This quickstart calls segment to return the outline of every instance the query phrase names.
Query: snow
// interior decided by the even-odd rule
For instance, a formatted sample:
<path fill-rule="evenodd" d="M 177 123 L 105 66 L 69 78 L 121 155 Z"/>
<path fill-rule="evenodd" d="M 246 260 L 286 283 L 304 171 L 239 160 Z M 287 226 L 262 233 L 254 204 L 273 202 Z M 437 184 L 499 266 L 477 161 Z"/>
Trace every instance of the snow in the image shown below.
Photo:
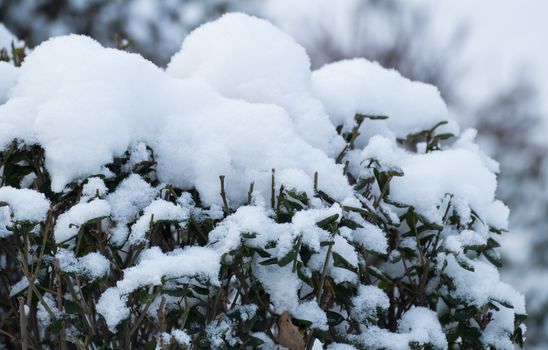
<path fill-rule="evenodd" d="M 352 317 L 356 319 L 357 321 L 365 323 L 370 319 L 377 319 L 377 310 L 387 310 L 390 304 L 388 297 L 380 288 L 372 285 L 360 285 L 357 295 L 352 298 Z"/>
<path fill-rule="evenodd" d="M 13 221 L 23 221 L 40 222 L 45 220 L 50 206 L 50 201 L 46 198 L 44 194 L 30 189 L 17 189 L 10 186 L 0 187 L 0 202 L 5 202 L 9 207 L 13 216 Z"/>
<path fill-rule="evenodd" d="M 82 188 L 81 198 L 80 201 L 87 201 L 96 197 L 104 197 L 108 191 L 107 187 L 102 179 L 98 177 L 90 177 Z"/>
<path fill-rule="evenodd" d="M 357 350 L 354 346 L 346 344 L 335 343 L 331 343 L 326 349 L 327 350 Z"/>
<path fill-rule="evenodd" d="M 109 216 L 111 212 L 111 208 L 107 201 L 102 199 L 95 199 L 87 203 L 79 203 L 73 206 L 66 212 L 60 215 L 57 220 L 54 230 L 54 235 L 56 243 L 62 243 L 72 238 L 77 235 L 82 225 L 83 225 L 92 220 Z"/>
<path fill-rule="evenodd" d="M 342 144 L 323 109 L 322 104 L 311 96 L 311 80 L 310 61 L 304 49 L 289 36 L 266 21 L 245 14 L 231 13 L 223 16 L 219 19 L 201 26 L 192 32 L 185 40 L 179 53 L 174 55 L 167 69 L 167 73 L 180 78 L 192 78 L 205 82 L 224 96 L 243 99 L 247 101 L 274 104 L 283 107 L 291 117 L 299 134 L 304 140 L 328 153 L 333 153 L 340 149 Z"/>
<path fill-rule="evenodd" d="M 10 298 L 18 294 L 29 286 L 29 281 L 26 276 L 24 276 L 18 281 L 10 287 L 10 291 L 9 296 Z"/>
<path fill-rule="evenodd" d="M 433 311 L 423 307 L 413 307 L 403 315 L 398 325 L 398 331 L 401 333 L 409 333 L 411 340 L 420 343 L 418 344 L 428 343 L 432 344 L 435 349 L 447 349 L 448 346 L 446 338 L 439 323 L 437 314 Z"/>
<path fill-rule="evenodd" d="M 298 319 L 311 321 L 309 322 L 313 323 L 309 327 L 322 330 L 327 331 L 328 327 L 327 321 L 327 317 L 324 311 L 321 309 L 316 301 L 310 301 L 299 304 L 295 311 L 294 310 L 293 316 Z"/>
<path fill-rule="evenodd" d="M 59 261 L 60 270 L 65 272 L 74 273 L 88 277 L 92 280 L 106 276 L 108 274 L 110 267 L 110 263 L 106 257 L 97 252 L 93 252 L 81 257 L 75 257 L 74 253 L 70 250 L 60 248 L 54 257 Z"/>
<path fill-rule="evenodd" d="M 153 247 L 142 253 L 140 261 L 135 266 L 125 269 L 123 278 L 117 282 L 115 287 L 111 287 L 102 294 L 97 304 L 97 310 L 105 319 L 110 329 L 114 331 L 117 325 L 123 320 L 129 316 L 129 309 L 126 303 L 128 294 L 141 287 L 149 285 L 161 285 L 163 278 L 189 278 L 194 277 L 205 278 L 213 285 L 218 283 L 218 273 L 220 266 L 219 255 L 212 249 L 200 247 L 191 247 L 176 250 L 167 254 L 162 253 L 158 247 Z"/>
<path fill-rule="evenodd" d="M 444 272 L 452 279 L 456 289 L 450 292 L 454 298 L 461 299 L 480 308 L 493 300 L 497 301 L 510 303 L 513 307 L 516 314 L 526 314 L 524 296 L 513 290 L 511 286 L 501 281 L 498 270 L 488 263 L 475 260 L 466 260 L 474 268 L 474 272 L 462 268 L 458 263 L 455 257 L 451 255 L 448 255 L 439 259 L 441 259 L 438 263 L 445 261 L 447 265 Z"/>
<path fill-rule="evenodd" d="M 363 246 L 366 250 L 380 254 L 387 254 L 388 244 L 386 236 L 384 232 L 378 227 L 372 224 L 365 222 L 360 224 L 364 227 L 362 228 L 358 228 L 352 232 L 353 241 Z"/>
<path fill-rule="evenodd" d="M 225 219 L 209 233 L 209 240 L 211 246 L 222 254 L 227 253 L 239 247 L 241 243 L 243 233 L 256 233 L 258 236 L 250 240 L 248 244 L 259 247 L 264 246 L 269 240 L 277 240 L 280 236 L 284 235 L 284 239 L 290 239 L 283 233 L 289 231 L 289 225 L 280 225 L 275 223 L 273 219 L 269 217 L 264 207 L 258 206 L 245 206 L 239 208 L 236 212 Z"/>
<path fill-rule="evenodd" d="M 160 221 L 174 222 L 181 223 L 185 221 L 189 218 L 189 212 L 187 208 L 183 208 L 176 204 L 160 199 L 154 201 L 146 207 L 143 214 L 131 227 L 131 233 L 128 240 L 130 244 L 135 245 L 146 241 L 146 234 L 150 229 L 151 225 Z"/>
<path fill-rule="evenodd" d="M 157 194 L 157 190 L 152 187 L 137 174 L 132 174 L 119 184 L 115 191 L 109 194 L 106 199 L 110 205 L 112 210 L 112 218 L 116 223 L 117 226 L 113 229 L 111 240 L 115 245 L 120 245 L 128 238 L 129 231 L 126 225 L 136 219 L 140 211 L 144 210 L 153 200 Z"/>
<path fill-rule="evenodd" d="M 343 258 L 353 267 L 357 267 L 358 261 L 358 256 L 352 245 L 350 245 L 346 239 L 339 235 L 335 235 L 333 240 L 334 242 L 332 250 Z M 335 283 L 349 282 L 356 283 L 358 279 L 357 273 L 341 267 L 335 266 L 335 262 L 333 257 L 329 258 L 328 273 L 333 279 Z M 328 247 L 322 247 L 318 253 L 311 256 L 308 266 L 313 270 L 318 271 L 322 271 L 326 258 Z"/>
<path fill-rule="evenodd" d="M 109 328 L 112 332 L 116 332 L 116 326 L 130 315 L 130 311 L 126 304 L 128 299 L 127 295 L 122 295 L 118 289 L 114 287 L 111 287 L 104 291 L 96 305 L 96 309 L 99 314 L 103 316 Z"/>
<path fill-rule="evenodd" d="M 169 347 L 169 345 L 172 340 L 179 345 L 186 347 L 191 345 L 191 338 L 184 330 L 178 329 L 173 329 L 170 333 L 164 332 L 159 337 L 161 340 L 158 341 L 156 349 L 160 350 L 166 347 Z"/>
<path fill-rule="evenodd" d="M 358 140 L 358 145 L 363 146 L 367 136 L 381 134 L 391 137 L 405 138 L 409 134 L 432 128 L 438 122 L 450 120 L 446 105 L 435 87 L 424 83 L 411 81 L 401 76 L 397 71 L 384 69 L 377 63 L 361 59 L 346 60 L 326 65 L 313 73 L 313 85 L 315 94 L 323 103 L 334 125 L 342 125 L 349 131 L 355 124 L 354 117 L 357 113 L 374 116 L 387 116 L 387 120 L 366 120 L 362 126 L 363 134 Z M 444 127 L 445 131 L 458 134 L 458 127 L 452 121 L 448 126 Z"/>
<path fill-rule="evenodd" d="M 270 190 L 270 172 L 274 167 L 280 175 L 297 168 L 308 177 L 303 190 L 311 192 L 310 183 L 315 171 L 319 172 L 324 190 L 339 200 L 351 195 L 351 190 L 342 174 L 342 168 L 319 149 L 314 147 L 299 136 L 290 116 L 279 106 L 254 103 L 222 97 L 210 87 L 194 80 L 173 78 L 139 56 L 116 50 L 103 48 L 94 40 L 81 36 L 72 35 L 52 39 L 37 47 L 26 59 L 9 101 L 0 106 L 0 144 L 5 145 L 16 137 L 28 143 L 40 143 L 46 151 L 46 164 L 52 179 L 52 189 L 59 193 L 70 181 L 106 171 L 103 166 L 122 154 L 133 145 L 143 141 L 155 150 L 159 180 L 184 188 L 197 188 L 205 205 L 220 203 L 218 175 L 226 175 L 228 200 L 235 204 L 245 202 L 249 182 L 255 181 L 255 188 L 268 198 Z"/>
<path fill-rule="evenodd" d="M 315 329 L 328 330 L 327 317 L 316 301 L 300 298 L 312 289 L 293 270 L 297 265 L 304 275 L 323 270 L 330 244 L 332 254 L 326 267 L 330 285 L 343 283 L 359 287 L 349 314 L 359 323 L 361 333 L 347 339 L 366 348 L 410 349 L 410 343 L 431 344 L 435 350 L 449 347 L 435 311 L 414 306 L 400 318 L 397 334 L 373 325 L 378 310 L 389 309 L 389 297 L 377 286 L 360 284 L 359 267 L 372 262 L 361 256 L 361 249 L 383 256 L 389 253 L 386 231 L 399 223 L 400 209 L 383 202 L 370 207 L 393 221 L 387 227 L 366 222 L 360 215 L 343 210 L 344 205 L 365 207 L 379 191 L 373 184 L 371 194 L 356 194 L 335 158 L 345 145 L 335 128 L 341 124 L 347 132 L 355 125 L 355 114 L 389 117 L 385 120 L 364 120 L 355 149 L 348 153 L 350 175 L 371 177 L 370 163 L 379 171 L 393 171 L 404 175 L 391 178 L 389 199 L 407 205 L 431 222 L 441 224 L 447 203 L 452 204 L 466 230 L 445 230 L 436 273 L 447 273 L 456 289 L 439 291 L 481 308 L 488 303 L 513 303 L 513 309 L 501 307 L 483 334 L 483 341 L 498 348 L 508 348 L 509 343 L 499 338 L 514 327 L 514 313 L 525 314 L 524 298 L 500 280 L 497 269 L 485 261 L 468 259 L 462 248 L 485 244 L 490 236 L 485 225 L 470 226 L 473 210 L 486 224 L 505 229 L 508 225 L 508 210 L 495 196 L 498 164 L 481 152 L 474 141 L 475 131 L 467 129 L 454 144 L 432 151 L 422 142 L 417 154 L 405 149 L 397 140 L 449 120 L 437 132 L 459 133 L 436 87 L 406 79 L 398 73 L 360 58 L 331 64 L 311 73 L 308 55 L 294 40 L 267 22 L 244 14 L 229 14 L 190 33 L 165 71 L 135 54 L 104 48 L 93 40 L 76 34 L 49 40 L 32 51 L 21 68 L 14 70 L 0 64 L 9 73 L 0 79 L 0 146 L 6 146 L 14 139 L 43 147 L 52 190 L 60 195 L 75 183 L 82 186 L 80 201 L 58 217 L 53 231 L 56 244 L 74 239 L 84 224 L 99 218 L 115 246 L 144 244 L 134 266 L 124 269 L 122 278 L 102 294 L 96 308 L 112 331 L 131 314 L 127 296 L 139 288 L 153 288 L 169 281 L 170 286 L 192 285 L 217 286 L 221 262 L 231 262 L 229 253 L 243 246 L 262 249 L 277 259 L 284 257 L 297 245 L 307 247 L 311 255 L 305 267 L 298 254 L 296 266 L 261 265 L 265 258 L 255 256 L 245 262 L 266 292 L 274 313 L 288 312 L 296 319 L 309 320 Z M 195 246 L 164 252 L 158 247 L 149 247 L 147 236 L 153 223 L 164 222 L 185 227 L 188 221 L 207 218 L 219 219 L 204 248 Z M 0 188 L 0 201 L 9 205 L 0 209 L 0 236 L 5 237 L 12 220 L 44 221 L 51 204 L 44 195 L 29 189 L 6 187 Z M 56 255 L 63 271 L 85 276 L 91 280 L 109 275 L 110 261 L 98 251 L 77 257 L 73 251 L 58 247 Z M 274 192 L 283 188 L 305 193 L 311 200 L 308 208 L 297 212 L 288 222 L 277 223 L 267 202 L 270 197 L 272 168 L 276 172 Z M 136 173 L 129 175 L 110 193 L 104 181 L 113 175 L 105 165 L 129 153 L 129 160 L 122 169 L 129 174 L 138 163 L 154 159 L 157 173 L 147 180 Z M 232 321 L 218 319 L 206 326 L 212 343 L 236 342 Z M 342 227 L 333 232 L 318 227 L 317 222 L 335 215 L 338 225 L 350 218 L 358 228 Z M 200 205 L 196 205 L 189 191 L 173 202 L 162 196 L 170 184 L 184 191 L 197 189 Z M 182 329 L 160 334 L 161 340 L 188 345 L 190 338 Z M 314 173 L 319 173 L 319 188 L 337 201 L 327 206 L 315 194 Z M 219 176 L 224 175 L 226 195 L 231 214 L 223 218 Z M 417 239 L 411 236 L 400 240 L 399 247 L 417 248 Z M 456 260 L 469 262 L 475 271 L 464 270 Z M 331 344 L 328 349 L 353 349 L 351 345 Z M 253 181 L 255 190 L 248 206 L 248 187 Z M 238 305 L 243 310 L 242 319 L 256 312 Z M 142 1 L 134 9 L 142 14 L 147 4 Z M 26 287 L 16 284 L 12 292 Z"/>
<path fill-rule="evenodd" d="M 433 311 L 423 307 L 413 307 L 402 315 L 398 325 L 398 333 L 392 333 L 388 330 L 372 326 L 367 328 L 363 327 L 362 332 L 359 336 L 350 336 L 349 338 L 361 344 L 367 348 L 397 350 L 411 350 L 410 342 L 415 342 L 419 345 L 427 344 L 431 344 L 433 349 L 442 350 L 448 349 L 448 344 L 437 316 Z"/>
<path fill-rule="evenodd" d="M 485 164 L 479 155 L 471 151 L 463 149 L 451 149 L 442 151 L 436 151 L 425 154 L 417 154 L 409 155 L 402 160 L 400 165 L 405 176 L 392 178 L 390 198 L 398 202 L 413 205 L 418 212 L 433 222 L 440 223 L 445 209 L 439 207 L 447 193 L 453 195 L 452 204 L 459 208 L 470 208 L 476 211 L 484 221 L 496 227 L 504 229 L 508 226 L 508 209 L 499 201 L 495 200 L 496 177 Z M 468 212 L 467 222 L 471 219 Z M 458 213 L 466 216 L 465 212 Z"/>
<path fill-rule="evenodd" d="M 292 272 L 292 268 L 291 264 L 281 267 L 274 265 L 265 266 L 258 264 L 253 264 L 253 272 L 256 277 L 261 283 L 264 289 L 270 295 L 270 301 L 273 305 L 275 312 L 280 314 L 288 310 L 291 314 L 295 313 L 299 305 L 298 288 L 302 285 L 296 274 Z"/>
<path fill-rule="evenodd" d="M 487 242 L 488 235 L 484 233 L 481 233 L 470 230 L 464 230 L 460 232 L 460 233 L 446 237 L 444 245 L 447 250 L 452 252 L 456 254 L 462 253 L 464 248 L 486 246 Z"/>
<path fill-rule="evenodd" d="M 402 152 L 392 140 L 382 135 L 373 135 L 370 139 L 366 146 L 363 149 L 360 155 L 361 159 L 364 161 L 372 160 L 377 162 L 380 171 L 392 171 L 396 170 L 401 171 L 399 168 L 399 164 L 403 156 Z"/>

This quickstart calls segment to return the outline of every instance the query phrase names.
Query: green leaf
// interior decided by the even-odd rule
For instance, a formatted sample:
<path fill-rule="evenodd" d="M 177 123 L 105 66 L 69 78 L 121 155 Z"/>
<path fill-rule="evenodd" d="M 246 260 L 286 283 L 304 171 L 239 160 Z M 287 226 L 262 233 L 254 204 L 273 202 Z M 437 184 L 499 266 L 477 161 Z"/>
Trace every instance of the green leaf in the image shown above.
<path fill-rule="evenodd" d="M 204 295 L 209 295 L 209 289 L 207 288 L 202 287 L 194 285 L 193 284 L 192 288 L 197 294 Z"/>
<path fill-rule="evenodd" d="M 366 268 L 369 274 L 370 274 L 378 279 L 387 283 L 391 283 L 391 279 L 387 276 L 381 271 L 377 268 L 373 266 L 367 266 L 367 268 Z"/>
<path fill-rule="evenodd" d="M 63 303 L 65 310 L 65 312 L 69 314 L 76 314 L 80 312 L 80 308 L 79 305 L 70 300 L 64 298 Z"/>
<path fill-rule="evenodd" d="M 327 216 L 329 217 L 323 219 L 316 223 L 317 226 L 323 229 L 328 230 L 330 226 L 336 222 L 337 222 L 338 218 L 339 218 L 339 214 L 334 214 L 330 216 Z"/>
<path fill-rule="evenodd" d="M 474 267 L 468 262 L 466 258 L 462 258 L 458 256 L 456 258 L 457 263 L 464 269 L 473 272 L 475 271 Z"/>
<path fill-rule="evenodd" d="M 263 344 L 264 344 L 264 341 L 259 338 L 253 336 L 248 334 L 243 334 L 245 335 L 241 335 L 240 338 L 242 340 L 243 344 L 244 345 L 252 347 L 254 347 L 254 348 Z"/>
<path fill-rule="evenodd" d="M 260 262 L 258 263 L 265 266 L 270 265 L 276 264 L 278 261 L 278 259 L 274 257 L 273 258 L 267 259 Z"/>
<path fill-rule="evenodd" d="M 355 115 L 355 119 L 357 123 L 363 122 L 364 119 L 377 120 L 383 120 L 388 119 L 388 116 L 378 115 L 367 115 L 358 113 Z"/>
<path fill-rule="evenodd" d="M 297 326 L 303 328 L 307 328 L 311 326 L 312 324 L 312 322 L 308 320 L 293 318 L 292 317 L 292 322 Z"/>
<path fill-rule="evenodd" d="M 280 267 L 282 267 L 288 264 L 294 260 L 297 256 L 297 250 L 294 248 L 292 248 L 288 253 L 277 262 Z"/>
<path fill-rule="evenodd" d="M 241 237 L 245 239 L 253 239 L 257 237 L 257 233 L 249 232 L 245 232 L 241 234 Z"/>
<path fill-rule="evenodd" d="M 500 268 L 503 264 L 502 265 L 502 260 L 499 253 L 493 249 L 490 249 L 483 251 L 483 254 L 489 262 L 490 262 L 495 266 Z"/>
<path fill-rule="evenodd" d="M 332 311 L 328 310 L 325 312 L 327 317 L 328 323 L 331 326 L 335 326 L 339 324 L 344 321 L 345 318 L 341 315 L 339 313 Z"/>
<path fill-rule="evenodd" d="M 344 258 L 339 254 L 333 251 L 332 255 L 334 262 L 333 264 L 334 266 L 349 270 L 349 271 L 356 272 L 356 267 L 351 264 Z"/>

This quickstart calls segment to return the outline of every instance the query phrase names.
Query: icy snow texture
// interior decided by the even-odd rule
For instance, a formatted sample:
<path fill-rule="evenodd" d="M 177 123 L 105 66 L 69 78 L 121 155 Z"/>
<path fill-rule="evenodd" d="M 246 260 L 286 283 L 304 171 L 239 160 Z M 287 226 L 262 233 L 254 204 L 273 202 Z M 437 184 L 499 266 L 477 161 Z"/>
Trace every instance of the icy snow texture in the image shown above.
<path fill-rule="evenodd" d="M 402 154 L 403 153 L 391 139 L 381 135 L 373 135 L 370 139 L 367 145 L 360 154 L 362 160 L 367 161 L 376 161 L 380 167 L 380 170 L 384 171 L 399 170 L 399 163 L 401 162 Z"/>
<path fill-rule="evenodd" d="M 346 60 L 326 65 L 313 73 L 313 85 L 315 94 L 323 103 L 334 125 L 342 125 L 347 129 L 351 129 L 354 125 L 354 118 L 356 113 L 367 115 L 389 117 L 384 121 L 365 121 L 361 129 L 364 133 L 358 141 L 358 145 L 363 146 L 367 135 L 382 134 L 393 137 L 404 138 L 409 134 L 431 128 L 439 122 L 449 120 L 447 108 L 436 87 L 426 84 L 412 81 L 401 76 L 397 71 L 385 69 L 375 62 L 371 62 L 361 59 Z M 458 127 L 452 121 L 445 131 L 458 133 Z"/>
<path fill-rule="evenodd" d="M 363 163 L 362 167 L 367 166 L 371 160 L 375 160 L 382 171 L 396 170 L 403 171 L 403 176 L 395 176 L 390 183 L 390 198 L 398 202 L 414 206 L 416 211 L 432 222 L 441 223 L 446 207 L 441 205 L 448 196 L 452 195 L 451 202 L 461 218 L 462 225 L 468 223 L 471 218 L 471 210 L 475 211 L 483 220 L 494 227 L 507 229 L 509 210 L 503 203 L 495 199 L 495 194 L 497 183 L 495 173 L 498 169 L 496 162 L 484 155 L 472 141 L 475 136 L 475 130 L 470 129 L 465 131 L 462 136 L 451 148 L 440 151 L 434 151 L 423 154 L 410 153 L 398 147 L 394 141 L 382 135 L 376 135 L 372 137 L 362 151 L 360 157 Z M 369 169 L 363 167 L 362 176 L 368 176 Z"/>
<path fill-rule="evenodd" d="M 318 170 L 325 191 L 339 199 L 352 195 L 351 189 L 342 175 L 341 166 L 334 163 L 325 153 L 309 144 L 296 131 L 291 118 L 280 106 L 252 103 L 222 97 L 205 84 L 190 80 L 182 80 L 171 77 L 149 62 L 136 55 L 101 47 L 97 42 L 85 37 L 72 35 L 49 40 L 37 48 L 27 57 L 9 101 L 0 106 L 0 144 L 5 145 L 16 137 L 30 143 L 39 143 L 46 149 L 46 164 L 52 179 L 52 190 L 59 192 L 72 180 L 103 172 L 102 166 L 112 161 L 113 157 L 120 156 L 132 145 L 142 141 L 154 149 L 158 163 L 157 169 L 160 180 L 185 188 L 197 187 L 204 205 L 220 202 L 218 175 L 226 175 L 228 199 L 238 204 L 246 200 L 246 193 L 250 182 L 255 181 L 255 188 L 268 197 L 270 186 L 270 170 L 275 167 L 281 177 L 298 170 L 307 181 L 294 185 L 311 194 L 313 173 Z M 227 23 L 219 21 L 218 26 L 225 28 Z M 254 25 L 249 23 L 248 31 L 254 31 Z M 284 61 L 283 66 L 291 66 L 291 61 Z M 227 73 L 231 67 L 223 67 Z"/>
<path fill-rule="evenodd" d="M 328 350 L 357 350 L 354 346 L 346 344 L 332 343 L 325 349 Z"/>

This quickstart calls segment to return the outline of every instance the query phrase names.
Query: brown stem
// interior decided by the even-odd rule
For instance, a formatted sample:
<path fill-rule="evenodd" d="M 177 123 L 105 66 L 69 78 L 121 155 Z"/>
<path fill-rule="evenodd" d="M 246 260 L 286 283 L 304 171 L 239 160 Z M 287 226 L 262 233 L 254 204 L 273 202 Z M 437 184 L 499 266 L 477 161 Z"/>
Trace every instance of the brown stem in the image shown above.
<path fill-rule="evenodd" d="M 23 297 L 19 297 L 18 299 L 19 303 L 19 317 L 20 321 L 21 337 L 21 342 L 22 350 L 27 350 L 28 348 L 27 326 L 27 317 L 25 311 L 25 305 L 26 305 Z"/>

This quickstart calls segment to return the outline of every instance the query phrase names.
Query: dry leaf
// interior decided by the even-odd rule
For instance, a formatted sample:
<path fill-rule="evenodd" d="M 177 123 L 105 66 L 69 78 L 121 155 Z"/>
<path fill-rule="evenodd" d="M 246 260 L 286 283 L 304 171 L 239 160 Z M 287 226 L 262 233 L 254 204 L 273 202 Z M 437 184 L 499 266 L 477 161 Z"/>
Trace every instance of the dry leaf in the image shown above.
<path fill-rule="evenodd" d="M 278 344 L 282 345 L 290 350 L 303 350 L 305 347 L 305 343 L 303 338 L 298 329 L 291 321 L 291 315 L 286 311 L 279 316 L 277 326 L 278 324 L 278 331 L 277 340 Z"/>

